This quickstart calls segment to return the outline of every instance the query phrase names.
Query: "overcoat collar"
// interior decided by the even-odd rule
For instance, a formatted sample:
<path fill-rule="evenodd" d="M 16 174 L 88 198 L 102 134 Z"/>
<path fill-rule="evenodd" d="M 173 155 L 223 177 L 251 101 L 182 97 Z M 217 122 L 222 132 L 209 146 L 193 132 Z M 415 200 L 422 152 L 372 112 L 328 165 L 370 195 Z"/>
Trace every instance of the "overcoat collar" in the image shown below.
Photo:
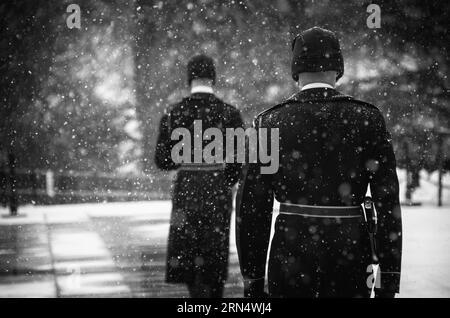
<path fill-rule="evenodd" d="M 344 98 L 349 96 L 342 94 L 333 88 L 319 87 L 321 88 L 314 88 L 301 91 L 295 94 L 286 100 L 287 103 L 294 102 L 304 102 L 322 100 L 326 100 L 339 98 L 343 97 Z"/>
<path fill-rule="evenodd" d="M 351 96 L 345 95 L 332 88 L 319 87 L 321 88 L 314 88 L 301 91 L 293 95 L 282 103 L 270 108 L 265 110 L 257 115 L 258 117 L 271 111 L 292 103 L 322 102 L 342 100 L 354 100 Z"/>
<path fill-rule="evenodd" d="M 194 93 L 189 96 L 190 99 L 207 99 L 211 100 L 216 99 L 216 96 L 214 94 L 202 92 L 196 92 L 198 93 Z"/>

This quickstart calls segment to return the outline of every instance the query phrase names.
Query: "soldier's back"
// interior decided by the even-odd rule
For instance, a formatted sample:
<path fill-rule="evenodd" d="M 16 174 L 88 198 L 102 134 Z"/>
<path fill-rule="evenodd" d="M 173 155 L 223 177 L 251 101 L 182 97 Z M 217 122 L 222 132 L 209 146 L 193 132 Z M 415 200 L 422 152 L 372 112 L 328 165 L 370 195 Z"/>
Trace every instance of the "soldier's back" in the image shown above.
<path fill-rule="evenodd" d="M 193 132 L 194 121 L 201 120 L 203 130 L 213 127 L 231 127 L 243 125 L 240 121 L 240 112 L 234 107 L 224 102 L 212 94 L 204 93 L 196 93 L 185 98 L 180 102 L 172 106 L 169 113 L 170 114 L 171 126 L 172 129 L 179 127 L 187 128 Z"/>
<path fill-rule="evenodd" d="M 191 137 L 191 162 L 179 164 L 172 194 L 172 212 L 169 236 L 168 252 L 167 281 L 175 283 L 185 282 L 192 283 L 196 275 L 200 273 L 203 281 L 213 284 L 225 281 L 227 274 L 227 269 L 229 250 L 229 240 L 230 220 L 232 208 L 232 196 L 231 187 L 236 182 L 240 166 L 220 163 L 216 164 L 208 164 L 204 162 L 196 162 L 194 156 L 194 138 L 203 138 L 204 131 L 209 128 L 220 128 L 225 136 L 225 128 L 235 128 L 244 126 L 239 111 L 234 107 L 222 101 L 211 93 L 194 93 L 168 109 L 166 120 L 169 133 L 178 128 L 184 128 L 189 130 Z M 166 140 L 171 144 L 168 149 L 172 148 L 179 140 Z M 205 139 L 202 143 L 202 150 L 209 141 Z"/>
<path fill-rule="evenodd" d="M 368 181 L 368 171 L 371 167 L 370 156 L 371 130 L 380 116 L 377 108 L 371 105 L 340 94 L 334 90 L 322 88 L 301 92 L 286 102 L 262 113 L 258 118 L 259 124 L 264 127 L 279 128 L 280 142 L 280 167 L 278 171 L 273 177 L 275 196 L 279 202 L 290 202 L 300 204 L 328 206 L 357 205 L 361 203 L 366 192 Z"/>

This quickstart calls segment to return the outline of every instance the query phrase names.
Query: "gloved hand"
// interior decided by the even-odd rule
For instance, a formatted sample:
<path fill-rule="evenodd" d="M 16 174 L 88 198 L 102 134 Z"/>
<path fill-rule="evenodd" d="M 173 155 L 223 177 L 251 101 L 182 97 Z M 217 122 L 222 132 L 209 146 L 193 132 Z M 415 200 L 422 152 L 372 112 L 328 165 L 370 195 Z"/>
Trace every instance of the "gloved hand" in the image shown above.
<path fill-rule="evenodd" d="M 388 290 L 380 288 L 375 288 L 375 298 L 395 298 L 395 292 L 391 291 L 393 290 Z"/>
<path fill-rule="evenodd" d="M 395 298 L 395 292 L 382 290 L 383 289 L 375 289 L 375 298 Z"/>
<path fill-rule="evenodd" d="M 400 278 L 400 274 L 398 273 L 393 273 L 380 271 L 380 286 L 376 288 L 375 289 L 375 298 L 395 298 L 395 294 L 399 291 Z"/>
<path fill-rule="evenodd" d="M 268 297 L 267 293 L 264 292 L 264 278 L 254 280 L 252 279 L 244 279 L 244 297 L 247 298 L 266 298 Z"/>

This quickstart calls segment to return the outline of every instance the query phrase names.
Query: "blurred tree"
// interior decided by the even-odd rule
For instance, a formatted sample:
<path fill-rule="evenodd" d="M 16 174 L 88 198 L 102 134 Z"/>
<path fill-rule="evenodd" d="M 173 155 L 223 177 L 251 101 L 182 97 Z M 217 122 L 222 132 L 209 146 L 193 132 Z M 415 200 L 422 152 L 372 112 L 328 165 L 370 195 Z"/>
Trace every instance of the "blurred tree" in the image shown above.
<path fill-rule="evenodd" d="M 50 143 L 51 167 L 63 170 L 97 171 L 112 172 L 133 159 L 137 155 L 135 147 L 129 148 L 127 143 L 136 139 L 125 131 L 126 125 L 134 119 L 133 72 L 133 63 L 131 46 L 129 40 L 129 18 L 131 14 L 131 6 L 121 1 L 114 3 L 106 3 L 94 1 L 85 1 L 80 3 L 82 14 L 82 30 L 66 29 L 59 36 L 54 49 L 55 57 L 44 94 L 48 111 L 45 119 L 53 137 Z M 128 157 L 123 151 L 129 152 Z"/>
<path fill-rule="evenodd" d="M 443 128 L 450 126 L 450 81 L 448 75 L 450 64 L 449 39 L 450 3 L 437 1 L 378 1 L 382 11 L 381 19 L 382 23 L 381 28 L 367 33 L 371 41 L 370 58 L 380 65 L 379 71 L 366 78 L 360 78 L 352 83 L 351 91 L 372 101 L 381 108 L 386 115 L 388 125 L 393 133 L 399 166 L 405 168 L 411 164 L 414 170 L 425 168 L 430 171 L 438 170 L 437 153 L 438 132 Z M 409 152 L 402 151 L 404 142 L 408 144 Z"/>
<path fill-rule="evenodd" d="M 393 133 L 400 164 L 405 166 L 401 144 L 406 140 L 416 158 L 408 158 L 430 170 L 436 169 L 436 129 L 449 126 L 449 78 L 448 26 L 450 3 L 429 1 L 379 1 L 381 12 L 381 29 L 369 29 L 366 24 L 368 1 L 350 1 L 276 0 L 218 1 L 208 0 L 166 1 L 150 0 L 78 1 L 82 11 L 81 29 L 68 29 L 65 22 L 67 5 L 72 1 L 35 1 L 1 2 L 0 55 L 2 75 L 0 82 L 2 100 L 0 130 L 1 149 L 14 149 L 18 154 L 18 167 L 53 167 L 61 169 L 111 171 L 141 169 L 136 165 L 139 157 L 147 171 L 153 172 L 153 151 L 159 119 L 166 107 L 188 94 L 185 67 L 189 58 L 194 54 L 205 53 L 215 58 L 218 74 L 217 93 L 226 101 L 240 108 L 249 123 L 258 112 L 283 100 L 297 90 L 290 76 L 291 41 L 299 31 L 318 25 L 336 31 L 341 39 L 346 71 L 339 84 L 340 90 L 370 101 L 381 108 Z"/>
<path fill-rule="evenodd" d="M 0 44 L 5 48 L 1 50 L 2 66 L 4 70 L 1 85 L 4 106 L 1 110 L 0 138 L 3 148 L 16 152 L 19 167 L 34 168 L 47 168 L 67 170 L 113 171 L 136 160 L 138 155 L 137 140 L 139 136 L 130 124 L 135 118 L 133 86 L 133 60 L 129 41 L 131 8 L 129 4 L 121 0 L 106 3 L 87 0 L 77 1 L 81 8 L 81 29 L 69 29 L 66 25 L 66 8 L 72 1 L 21 1 L 1 3 L 0 11 L 3 15 Z"/>
<path fill-rule="evenodd" d="M 41 114 L 31 111 L 32 105 L 37 102 L 39 92 L 48 74 L 52 61 L 52 47 L 56 37 L 54 30 L 58 28 L 57 21 L 53 18 L 56 14 L 56 9 L 50 2 L 42 0 L 35 1 L 8 1 L 0 3 L 0 14 L 2 18 L 0 22 L 0 68 L 2 75 L 0 79 L 0 94 L 1 98 L 0 117 L 0 139 L 2 151 L 15 153 L 19 166 L 31 164 L 39 165 L 41 156 L 40 147 L 45 142 L 34 124 L 39 118 Z"/>

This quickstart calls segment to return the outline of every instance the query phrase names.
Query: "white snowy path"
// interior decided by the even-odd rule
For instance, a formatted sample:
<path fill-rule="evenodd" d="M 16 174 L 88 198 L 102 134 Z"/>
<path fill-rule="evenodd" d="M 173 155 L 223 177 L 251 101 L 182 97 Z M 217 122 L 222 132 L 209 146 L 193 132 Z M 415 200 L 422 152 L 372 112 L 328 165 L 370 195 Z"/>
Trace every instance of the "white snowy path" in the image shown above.
<path fill-rule="evenodd" d="M 403 221 L 404 233 L 403 242 L 404 248 L 403 253 L 401 291 L 400 297 L 450 297 L 450 282 L 448 278 L 450 274 L 450 206 L 441 208 L 427 207 L 411 207 L 407 208 L 403 207 Z"/>
<path fill-rule="evenodd" d="M 25 216 L 16 218 L 0 217 L 0 297 L 28 296 L 45 297 L 186 297 L 185 287 L 164 284 L 164 265 L 171 203 L 166 201 L 141 202 L 24 207 L 20 210 Z M 450 272 L 450 207 L 447 200 L 446 207 L 438 208 L 430 204 L 420 207 L 403 207 L 404 245 L 401 297 L 450 297 L 450 283 L 448 279 Z M 242 284 L 238 268 L 233 225 L 231 237 L 230 272 L 226 295 L 237 297 L 242 296 Z M 3 209 L 0 213 L 4 215 L 8 212 Z"/>

